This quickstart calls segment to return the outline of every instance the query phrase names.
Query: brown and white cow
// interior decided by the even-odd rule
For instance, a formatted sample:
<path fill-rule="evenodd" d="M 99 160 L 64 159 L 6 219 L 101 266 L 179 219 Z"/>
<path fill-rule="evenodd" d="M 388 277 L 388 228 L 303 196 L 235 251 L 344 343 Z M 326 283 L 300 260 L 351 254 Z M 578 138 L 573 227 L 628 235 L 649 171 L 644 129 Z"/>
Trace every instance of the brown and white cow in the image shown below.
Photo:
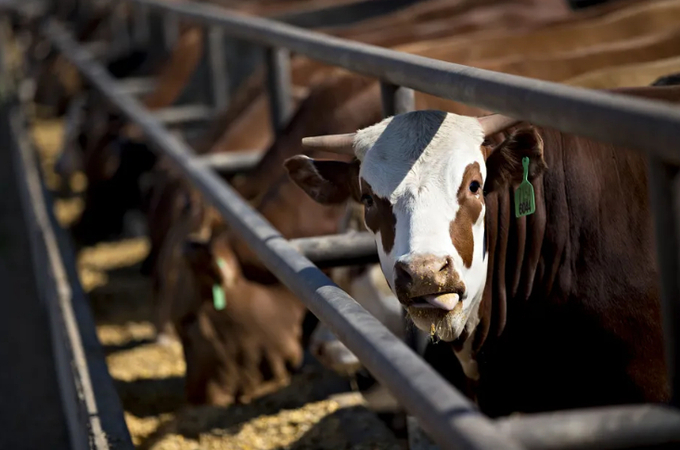
<path fill-rule="evenodd" d="M 498 115 L 480 119 L 436 111 L 417 111 L 390 118 L 350 135 L 308 141 L 315 145 L 348 145 L 358 159 L 352 162 L 313 160 L 300 155 L 285 162 L 292 179 L 318 202 L 331 203 L 353 198 L 364 203 L 366 225 L 374 234 L 385 278 L 417 326 L 450 343 L 474 388 L 472 392 L 483 411 L 495 417 L 517 411 L 530 412 L 597 405 L 667 400 L 669 393 L 665 369 L 658 299 L 658 282 L 644 158 L 633 152 L 547 129 L 518 125 L 499 139 L 497 132 L 512 123 Z M 514 191 L 523 177 L 522 158 L 529 157 L 529 178 L 536 192 L 536 212 L 517 219 L 514 214 Z M 638 95 L 677 98 L 677 88 L 650 88 L 631 92 Z"/>

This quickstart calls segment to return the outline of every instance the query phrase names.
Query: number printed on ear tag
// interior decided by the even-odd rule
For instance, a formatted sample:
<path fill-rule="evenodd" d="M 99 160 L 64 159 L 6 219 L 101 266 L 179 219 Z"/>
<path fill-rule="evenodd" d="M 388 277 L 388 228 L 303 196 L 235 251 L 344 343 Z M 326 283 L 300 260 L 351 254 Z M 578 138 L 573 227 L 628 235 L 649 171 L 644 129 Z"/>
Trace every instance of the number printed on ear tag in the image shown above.
<path fill-rule="evenodd" d="M 523 168 L 523 180 L 515 191 L 515 214 L 517 218 L 535 213 L 535 197 L 533 185 L 528 181 L 529 167 L 529 158 L 524 156 L 522 160 Z"/>

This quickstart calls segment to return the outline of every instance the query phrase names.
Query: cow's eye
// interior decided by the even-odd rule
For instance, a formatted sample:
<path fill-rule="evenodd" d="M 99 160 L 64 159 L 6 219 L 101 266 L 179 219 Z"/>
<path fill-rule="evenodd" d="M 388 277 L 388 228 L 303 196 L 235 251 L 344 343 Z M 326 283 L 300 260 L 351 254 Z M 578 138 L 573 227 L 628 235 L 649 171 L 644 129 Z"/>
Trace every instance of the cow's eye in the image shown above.
<path fill-rule="evenodd" d="M 469 190 L 474 194 L 476 194 L 480 188 L 481 186 L 479 182 L 477 181 L 472 181 L 469 187 Z"/>
<path fill-rule="evenodd" d="M 361 196 L 361 201 L 366 207 L 370 207 L 373 206 L 374 202 L 373 198 L 371 195 L 365 194 Z"/>

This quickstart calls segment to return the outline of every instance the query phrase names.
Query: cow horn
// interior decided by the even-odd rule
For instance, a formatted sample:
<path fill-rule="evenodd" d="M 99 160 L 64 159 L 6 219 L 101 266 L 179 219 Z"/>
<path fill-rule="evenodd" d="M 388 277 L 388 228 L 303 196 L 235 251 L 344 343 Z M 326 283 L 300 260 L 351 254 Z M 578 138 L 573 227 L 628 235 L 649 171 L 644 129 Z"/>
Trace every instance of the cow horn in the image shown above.
<path fill-rule="evenodd" d="M 492 135 L 502 131 L 514 125 L 520 121 L 516 119 L 506 116 L 498 114 L 493 114 L 483 117 L 479 117 L 478 119 L 483 128 L 485 137 L 488 137 Z"/>
<path fill-rule="evenodd" d="M 306 137 L 302 139 L 302 145 L 308 147 L 323 148 L 331 152 L 338 153 L 345 153 L 354 155 L 353 144 L 356 133 L 350 133 L 346 134 L 328 135 L 322 136 Z"/>

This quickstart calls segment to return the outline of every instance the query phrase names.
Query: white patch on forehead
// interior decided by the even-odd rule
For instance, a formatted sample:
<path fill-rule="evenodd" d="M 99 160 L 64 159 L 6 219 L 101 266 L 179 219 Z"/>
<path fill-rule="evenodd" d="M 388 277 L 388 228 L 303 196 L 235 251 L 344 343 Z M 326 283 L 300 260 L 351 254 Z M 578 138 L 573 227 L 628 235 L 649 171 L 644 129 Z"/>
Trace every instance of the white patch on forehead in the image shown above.
<path fill-rule="evenodd" d="M 375 194 L 385 198 L 393 199 L 404 193 L 410 184 L 420 185 L 437 172 L 448 169 L 451 164 L 460 165 L 461 177 L 463 169 L 471 162 L 478 161 L 485 172 L 480 146 L 484 138 L 482 127 L 477 119 L 439 111 L 412 111 L 411 112 L 393 117 L 365 129 L 358 131 L 354 141 L 355 153 L 362 162 L 360 174 L 371 186 Z"/>

